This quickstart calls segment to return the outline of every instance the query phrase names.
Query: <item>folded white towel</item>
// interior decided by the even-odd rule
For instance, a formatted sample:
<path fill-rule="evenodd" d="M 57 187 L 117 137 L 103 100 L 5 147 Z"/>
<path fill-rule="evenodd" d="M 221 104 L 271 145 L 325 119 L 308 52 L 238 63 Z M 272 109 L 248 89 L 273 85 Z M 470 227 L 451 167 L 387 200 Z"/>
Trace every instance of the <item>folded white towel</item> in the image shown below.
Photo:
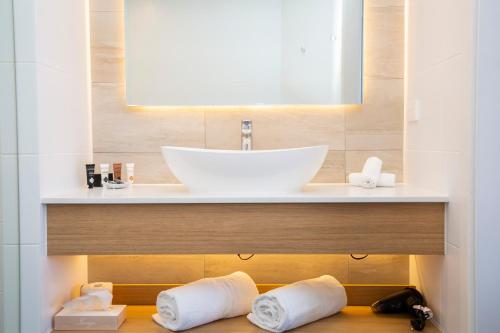
<path fill-rule="evenodd" d="M 113 284 L 110 282 L 93 282 L 95 283 L 83 284 L 80 290 L 81 295 L 86 295 L 93 292 L 100 291 L 107 291 L 112 294 L 113 290 Z"/>
<path fill-rule="evenodd" d="M 158 295 L 156 304 L 158 313 L 153 315 L 153 320 L 160 325 L 170 330 L 175 331 L 185 330 L 217 320 L 227 318 L 248 314 L 251 310 L 252 302 L 258 295 L 258 291 L 254 282 L 246 273 L 240 272 L 235 273 L 222 277 L 202 279 L 184 286 L 173 288 L 162 292 Z"/>
<path fill-rule="evenodd" d="M 253 304 L 252 311 L 247 317 L 252 323 L 261 328 L 273 332 L 280 333 L 306 324 L 334 314 L 342 310 L 347 305 L 347 299 L 344 287 L 334 278 L 328 275 L 326 275 L 313 279 L 301 281 L 287 286 L 275 289 L 257 297 Z"/>
<path fill-rule="evenodd" d="M 361 172 L 365 178 L 362 183 L 362 187 L 369 188 L 375 188 L 379 179 L 381 173 L 383 161 L 377 157 L 369 157 L 366 161 Z"/>
<path fill-rule="evenodd" d="M 394 187 L 396 183 L 396 175 L 393 173 L 381 173 L 379 179 L 377 183 L 377 186 L 382 187 Z"/>
<path fill-rule="evenodd" d="M 89 311 L 106 310 L 110 309 L 112 302 L 113 295 L 104 289 L 103 291 L 95 291 L 83 296 L 81 296 L 65 303 L 62 308 L 68 309 L 72 311 Z"/>
<path fill-rule="evenodd" d="M 370 178 L 365 176 L 361 173 L 351 173 L 348 177 L 349 184 L 354 186 L 358 186 L 368 188 L 372 188 L 366 183 L 370 184 Z M 381 173 L 377 182 L 375 186 L 382 187 L 394 187 L 396 183 L 396 175 L 392 173 Z"/>

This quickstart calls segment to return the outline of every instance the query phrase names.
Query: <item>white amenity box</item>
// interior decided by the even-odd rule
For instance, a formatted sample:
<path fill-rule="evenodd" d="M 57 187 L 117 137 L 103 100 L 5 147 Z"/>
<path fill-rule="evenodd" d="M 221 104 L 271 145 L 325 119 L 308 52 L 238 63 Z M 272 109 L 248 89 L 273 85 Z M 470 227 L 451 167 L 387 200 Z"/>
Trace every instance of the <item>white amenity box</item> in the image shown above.
<path fill-rule="evenodd" d="M 66 331 L 77 330 L 81 331 L 84 330 L 118 330 L 121 325 L 126 319 L 126 305 L 114 305 L 108 310 L 102 311 L 72 311 L 67 309 L 63 309 L 55 315 L 54 324 L 55 330 L 68 330 Z"/>

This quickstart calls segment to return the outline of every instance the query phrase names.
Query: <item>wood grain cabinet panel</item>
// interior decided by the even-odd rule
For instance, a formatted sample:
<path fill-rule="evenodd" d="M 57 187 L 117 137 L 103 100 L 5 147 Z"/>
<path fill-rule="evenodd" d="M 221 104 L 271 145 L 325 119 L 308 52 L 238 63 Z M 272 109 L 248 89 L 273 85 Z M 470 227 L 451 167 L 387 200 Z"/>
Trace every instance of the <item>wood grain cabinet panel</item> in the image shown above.
<path fill-rule="evenodd" d="M 47 229 L 48 255 L 72 255 L 159 254 L 203 254 L 260 253 L 276 254 L 289 253 L 299 254 L 306 253 L 331 254 L 340 253 L 395 254 L 444 254 L 444 203 L 310 203 L 288 204 L 118 204 L 48 205 Z"/>

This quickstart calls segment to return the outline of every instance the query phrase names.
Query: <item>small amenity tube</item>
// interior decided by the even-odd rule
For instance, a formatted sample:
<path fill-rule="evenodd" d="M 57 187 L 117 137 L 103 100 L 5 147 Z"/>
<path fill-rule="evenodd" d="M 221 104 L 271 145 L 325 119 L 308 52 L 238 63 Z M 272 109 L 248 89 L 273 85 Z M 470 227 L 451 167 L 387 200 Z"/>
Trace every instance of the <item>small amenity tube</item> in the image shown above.
<path fill-rule="evenodd" d="M 133 163 L 126 163 L 126 168 L 127 182 L 130 182 L 128 183 L 133 184 L 134 182 L 134 168 L 135 164 Z"/>
<path fill-rule="evenodd" d="M 86 164 L 86 170 L 87 184 L 89 189 L 92 189 L 94 186 L 95 178 L 94 180 L 95 164 Z"/>
<path fill-rule="evenodd" d="M 114 180 L 121 180 L 121 175 L 122 163 L 114 163 L 113 166 Z"/>

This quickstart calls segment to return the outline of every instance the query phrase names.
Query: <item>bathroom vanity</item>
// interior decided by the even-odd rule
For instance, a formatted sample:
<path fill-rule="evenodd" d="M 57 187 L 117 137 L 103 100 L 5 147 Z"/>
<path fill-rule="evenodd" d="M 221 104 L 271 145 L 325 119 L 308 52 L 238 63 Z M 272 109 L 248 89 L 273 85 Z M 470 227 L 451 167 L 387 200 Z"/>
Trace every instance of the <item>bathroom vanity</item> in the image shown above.
<path fill-rule="evenodd" d="M 107 190 L 103 189 L 83 190 L 62 195 L 42 198 L 47 208 L 48 255 L 108 255 L 133 254 L 282 253 L 296 254 L 355 253 L 378 254 L 444 254 L 445 234 L 445 208 L 448 196 L 405 185 L 398 185 L 394 188 L 363 189 L 341 184 L 313 184 L 307 186 L 303 192 L 297 194 L 264 196 L 228 196 L 196 195 L 189 193 L 183 185 L 135 185 L 125 190 Z"/>
<path fill-rule="evenodd" d="M 309 184 L 301 193 L 269 196 L 203 195 L 192 194 L 182 185 L 134 185 L 125 190 L 85 189 L 42 199 L 47 213 L 47 255 L 111 255 L 134 254 L 281 253 L 297 254 L 354 253 L 379 254 L 444 254 L 445 242 L 445 210 L 448 199 L 446 195 L 427 190 L 401 184 L 393 188 L 364 189 L 342 184 Z M 350 331 L 354 322 L 360 330 L 377 330 L 383 332 L 405 332 L 408 328 L 408 317 L 404 315 L 386 316 L 374 315 L 367 305 L 380 298 L 409 286 L 407 285 L 345 285 L 350 305 L 339 314 L 300 328 L 298 332 Z M 129 305 L 128 319 L 118 332 L 165 332 L 150 317 L 155 311 L 154 302 L 159 291 L 178 286 L 163 284 L 116 284 L 113 301 Z M 194 330 L 201 333 L 226 332 L 256 332 L 256 328 L 242 316 L 205 325 Z M 260 292 L 265 292 L 280 285 L 258 285 Z M 430 322 L 426 331 L 439 332 Z"/>

